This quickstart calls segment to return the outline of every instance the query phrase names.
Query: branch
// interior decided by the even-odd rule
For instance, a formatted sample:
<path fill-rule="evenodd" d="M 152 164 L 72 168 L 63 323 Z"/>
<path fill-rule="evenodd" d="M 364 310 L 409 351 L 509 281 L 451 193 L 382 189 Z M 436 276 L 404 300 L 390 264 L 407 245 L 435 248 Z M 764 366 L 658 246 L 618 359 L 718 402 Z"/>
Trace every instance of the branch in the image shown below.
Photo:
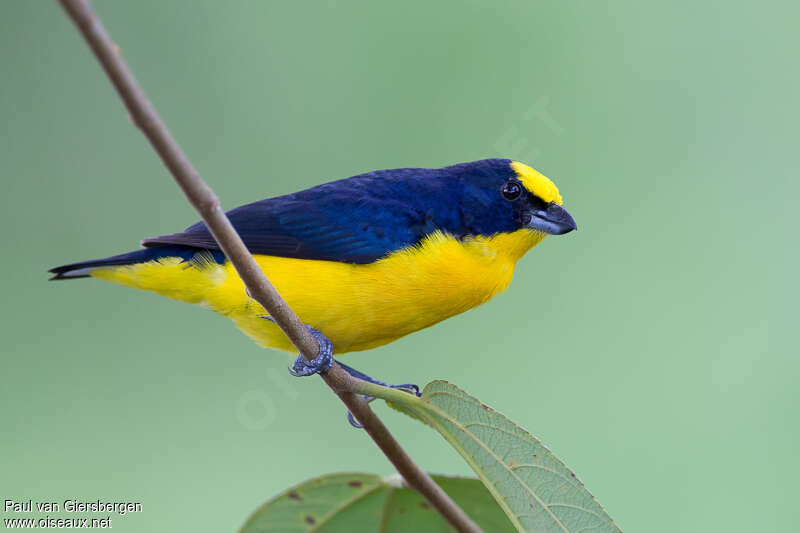
<path fill-rule="evenodd" d="M 319 346 L 296 315 L 289 307 L 263 273 L 220 206 L 219 199 L 203 180 L 171 135 L 124 60 L 87 0 L 58 0 L 84 37 L 104 69 L 128 110 L 134 122 L 143 132 L 191 203 L 199 213 L 222 250 L 233 265 L 246 286 L 249 296 L 261 304 L 307 360 L 312 360 L 318 354 Z M 444 517 L 453 527 L 462 532 L 481 532 L 479 528 L 452 500 L 406 453 L 362 397 L 352 392 L 357 381 L 336 363 L 322 378 L 338 396 L 410 486 L 420 492 Z"/>

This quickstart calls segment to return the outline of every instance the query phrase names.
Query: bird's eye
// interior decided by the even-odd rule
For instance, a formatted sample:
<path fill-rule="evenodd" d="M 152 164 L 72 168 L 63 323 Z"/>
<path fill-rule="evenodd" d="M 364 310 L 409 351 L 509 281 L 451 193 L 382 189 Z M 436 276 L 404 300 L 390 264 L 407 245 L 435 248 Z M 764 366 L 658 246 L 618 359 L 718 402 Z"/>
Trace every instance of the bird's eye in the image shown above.
<path fill-rule="evenodd" d="M 522 191 L 521 187 L 519 183 L 513 181 L 509 181 L 504 184 L 501 191 L 502 194 L 506 200 L 513 201 L 519 198 Z"/>

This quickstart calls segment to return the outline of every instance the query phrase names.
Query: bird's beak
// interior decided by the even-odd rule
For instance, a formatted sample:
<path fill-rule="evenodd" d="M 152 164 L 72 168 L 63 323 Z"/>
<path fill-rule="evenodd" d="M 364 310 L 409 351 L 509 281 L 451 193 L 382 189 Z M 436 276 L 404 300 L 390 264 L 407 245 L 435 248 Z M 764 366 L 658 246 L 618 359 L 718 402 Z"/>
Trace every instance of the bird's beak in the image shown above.
<path fill-rule="evenodd" d="M 544 209 L 538 209 L 530 212 L 531 219 L 526 226 L 553 235 L 561 235 L 577 229 L 576 222 L 566 209 L 559 205 L 553 202 L 548 204 Z"/>

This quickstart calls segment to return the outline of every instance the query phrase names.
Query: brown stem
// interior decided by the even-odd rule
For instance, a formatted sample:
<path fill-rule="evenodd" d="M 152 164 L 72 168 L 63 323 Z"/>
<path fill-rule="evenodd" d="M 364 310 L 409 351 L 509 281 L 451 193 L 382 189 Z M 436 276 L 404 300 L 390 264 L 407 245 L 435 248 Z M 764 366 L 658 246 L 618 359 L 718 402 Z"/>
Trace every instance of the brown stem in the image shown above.
<path fill-rule="evenodd" d="M 81 32 L 124 102 L 134 122 L 143 132 L 191 203 L 201 216 L 217 242 L 242 279 L 250 296 L 261 304 L 307 360 L 311 360 L 318 354 L 319 346 L 300 320 L 278 293 L 257 264 L 220 206 L 219 199 L 203 180 L 171 135 L 124 60 L 87 0 L 59 0 L 62 6 Z M 322 377 L 346 406 L 410 486 L 419 491 L 459 532 L 481 532 L 480 528 L 452 500 L 406 453 L 362 397 L 352 392 L 354 379 L 336 364 Z"/>

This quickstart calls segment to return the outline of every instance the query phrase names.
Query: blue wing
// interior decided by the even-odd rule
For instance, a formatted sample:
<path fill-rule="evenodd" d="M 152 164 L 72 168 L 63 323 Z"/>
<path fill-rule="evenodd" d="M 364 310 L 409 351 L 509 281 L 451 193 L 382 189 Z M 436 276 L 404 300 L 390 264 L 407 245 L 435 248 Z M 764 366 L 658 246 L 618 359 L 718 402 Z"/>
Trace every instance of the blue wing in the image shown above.
<path fill-rule="evenodd" d="M 394 251 L 416 243 L 437 228 L 458 226 L 460 219 L 458 204 L 449 206 L 446 197 L 447 179 L 442 180 L 442 169 L 398 169 L 389 171 L 378 171 L 325 184 L 292 194 L 260 201 L 231 210 L 226 213 L 251 253 L 285 257 L 334 261 L 359 264 L 370 263 Z M 214 250 L 219 247 L 202 221 L 183 232 L 144 240 L 143 246 L 178 245 Z"/>

